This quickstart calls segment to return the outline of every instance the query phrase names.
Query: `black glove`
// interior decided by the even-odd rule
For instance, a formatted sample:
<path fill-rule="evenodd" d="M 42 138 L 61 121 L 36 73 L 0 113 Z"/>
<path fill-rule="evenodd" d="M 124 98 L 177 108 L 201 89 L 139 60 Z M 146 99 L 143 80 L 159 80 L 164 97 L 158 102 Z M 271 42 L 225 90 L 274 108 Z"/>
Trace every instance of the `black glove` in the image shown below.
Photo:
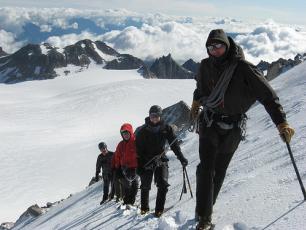
<path fill-rule="evenodd" d="M 184 154 L 180 154 L 178 157 L 178 158 L 180 161 L 182 166 L 185 167 L 188 165 L 188 160 L 182 155 Z"/>
<path fill-rule="evenodd" d="M 145 169 L 141 167 L 138 167 L 136 171 L 136 173 L 140 176 L 144 173 Z"/>
<path fill-rule="evenodd" d="M 99 176 L 95 176 L 95 181 L 98 182 L 99 180 Z"/>

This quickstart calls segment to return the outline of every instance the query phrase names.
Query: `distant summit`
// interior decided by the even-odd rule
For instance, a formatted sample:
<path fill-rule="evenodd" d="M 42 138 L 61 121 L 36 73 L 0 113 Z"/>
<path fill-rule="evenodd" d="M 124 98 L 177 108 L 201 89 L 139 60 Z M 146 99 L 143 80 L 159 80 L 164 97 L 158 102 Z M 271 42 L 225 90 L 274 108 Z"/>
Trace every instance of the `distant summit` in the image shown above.
<path fill-rule="evenodd" d="M 188 60 L 181 66 L 188 70 L 194 73 L 195 74 L 197 74 L 198 70 L 200 66 L 200 63 L 195 62 L 193 59 L 190 59 Z"/>
<path fill-rule="evenodd" d="M 261 70 L 266 71 L 265 78 L 266 76 L 267 80 L 271 80 L 275 78 L 279 75 L 283 73 L 306 60 L 306 53 L 302 55 L 300 54 L 296 55 L 294 59 L 288 59 L 288 60 L 281 58 L 274 62 L 273 62 L 270 64 L 263 65 L 263 62 L 261 62 L 257 65 L 260 65 L 258 66 Z M 261 67 L 265 66 L 264 67 L 264 68 Z"/>
<path fill-rule="evenodd" d="M 0 57 L 4 56 L 8 55 L 7 54 L 2 48 L 1 46 L 0 49 Z"/>
<path fill-rule="evenodd" d="M 121 54 L 112 48 L 108 46 L 103 42 L 99 41 L 94 42 L 88 39 L 85 39 L 61 49 L 54 47 L 47 43 L 39 45 L 37 44 L 28 44 L 13 54 L 5 56 L 6 52 L 2 52 L 4 57 L 0 59 L 0 83 L 15 83 L 30 80 L 36 80 L 51 79 L 57 77 L 56 68 L 66 67 L 70 65 L 78 66 L 87 68 L 93 63 L 101 66 L 106 69 L 116 69 L 120 70 L 135 69 L 141 69 L 140 73 L 146 78 L 152 78 L 154 76 L 142 60 L 127 54 Z M 69 74 L 68 70 L 65 74 Z"/>
<path fill-rule="evenodd" d="M 194 74 L 183 67 L 181 66 L 172 59 L 171 54 L 168 54 L 168 56 L 162 56 L 162 57 L 155 60 L 155 61 L 150 68 L 150 71 L 154 73 L 158 78 L 165 79 L 192 79 L 194 75 Z"/>

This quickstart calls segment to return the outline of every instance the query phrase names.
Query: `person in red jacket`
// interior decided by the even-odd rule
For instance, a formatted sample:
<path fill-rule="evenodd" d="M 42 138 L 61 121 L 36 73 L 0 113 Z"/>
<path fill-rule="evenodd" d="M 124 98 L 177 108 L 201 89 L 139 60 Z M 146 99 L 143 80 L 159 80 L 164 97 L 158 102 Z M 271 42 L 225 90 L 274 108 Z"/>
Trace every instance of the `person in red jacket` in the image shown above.
<path fill-rule="evenodd" d="M 122 178 L 123 186 L 123 200 L 125 205 L 133 205 L 135 201 L 137 193 L 138 187 L 138 179 L 136 174 L 137 162 L 136 145 L 135 140 L 135 136 L 133 131 L 132 124 L 126 123 L 121 126 L 120 132 L 123 139 L 117 146 L 114 157 L 113 165 L 116 171 L 117 176 Z"/>

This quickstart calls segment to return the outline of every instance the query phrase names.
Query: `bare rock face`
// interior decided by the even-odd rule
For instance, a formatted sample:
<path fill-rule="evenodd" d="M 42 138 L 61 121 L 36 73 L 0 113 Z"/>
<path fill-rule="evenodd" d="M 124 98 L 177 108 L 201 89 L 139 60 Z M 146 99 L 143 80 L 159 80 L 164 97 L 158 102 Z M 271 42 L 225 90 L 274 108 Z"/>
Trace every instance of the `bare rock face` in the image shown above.
<path fill-rule="evenodd" d="M 1 46 L 0 49 L 0 57 L 4 56 L 8 55 L 7 54 L 2 48 Z"/>
<path fill-rule="evenodd" d="M 0 230 L 8 230 L 13 228 L 14 227 L 14 223 L 12 222 L 5 222 L 0 225 Z"/>
<path fill-rule="evenodd" d="M 256 66 L 264 73 L 264 74 L 267 80 L 271 80 L 275 78 L 279 75 L 289 70 L 290 69 L 306 60 L 306 54 L 300 55 L 302 54 L 299 54 L 295 56 L 294 60 L 290 59 L 286 60 L 286 59 L 281 58 L 276 61 L 271 63 L 272 64 L 262 61 Z"/>
<path fill-rule="evenodd" d="M 40 45 L 29 44 L 19 50 L 13 54 L 5 56 L 0 59 L 0 83 L 13 83 L 30 80 L 35 80 L 50 79 L 56 77 L 56 74 L 54 70 L 55 67 L 59 67 L 66 66 L 65 58 L 63 54 L 59 53 L 56 49 L 48 46 L 48 44 L 43 45 L 47 53 L 43 53 Z"/>
<path fill-rule="evenodd" d="M 57 77 L 55 68 L 67 67 L 68 64 L 81 67 L 81 69 L 88 68 L 91 63 L 94 63 L 106 69 L 127 70 L 134 69 L 138 69 L 141 74 L 146 78 L 154 78 L 155 76 L 150 71 L 144 62 L 140 59 L 127 54 L 121 54 L 107 45 L 103 42 L 99 41 L 94 42 L 88 39 L 86 39 L 65 47 L 62 51 L 61 50 L 46 43 L 40 45 L 36 44 L 29 44 L 19 50 L 10 56 L 3 52 L 3 56 L 0 60 L 0 83 L 14 83 L 31 80 L 38 80 L 49 79 Z M 67 75 L 70 73 L 69 70 L 65 70 L 63 74 Z M 2 50 L 1 48 L 0 55 L 2 55 Z"/>
<path fill-rule="evenodd" d="M 160 58 L 155 60 L 155 61 L 150 68 L 150 71 L 154 73 L 157 77 L 157 78 L 164 79 L 190 79 L 194 78 L 194 74 L 190 71 L 181 66 L 173 60 L 170 54 L 168 56 L 164 56 Z"/>
<path fill-rule="evenodd" d="M 270 63 L 269 63 L 265 61 L 263 61 L 261 60 L 259 64 L 257 66 L 262 72 L 263 73 L 264 73 L 268 70 Z"/>
<path fill-rule="evenodd" d="M 31 206 L 19 217 L 14 226 L 17 227 L 23 227 L 20 225 L 25 225 L 31 222 L 39 216 L 44 213 L 44 209 L 39 207 L 37 204 Z"/>
<path fill-rule="evenodd" d="M 121 54 L 115 59 L 111 61 L 106 64 L 105 69 L 113 69 L 122 70 L 133 69 L 137 69 L 145 65 L 143 61 L 140 59 L 128 54 Z"/>
<path fill-rule="evenodd" d="M 190 109 L 188 105 L 183 101 L 181 101 L 177 103 L 164 109 L 163 108 L 162 118 L 165 122 L 171 125 L 175 125 L 176 128 L 175 133 L 181 132 L 182 130 L 186 129 L 189 123 L 189 117 Z"/>
<path fill-rule="evenodd" d="M 157 78 L 155 74 L 151 72 L 147 66 L 148 65 L 144 65 L 140 67 L 138 71 L 143 77 L 148 79 L 153 78 Z"/>
<path fill-rule="evenodd" d="M 64 53 L 68 64 L 72 64 L 78 66 L 87 66 L 91 63 L 90 59 L 94 60 L 97 64 L 101 64 L 103 63 L 103 59 L 98 53 L 95 47 L 95 43 L 88 39 L 83 40 L 79 41 L 73 45 L 68 46 L 64 48 Z"/>
<path fill-rule="evenodd" d="M 196 62 L 192 59 L 190 59 L 188 60 L 181 66 L 190 71 L 196 75 L 198 72 L 200 65 L 201 64 Z"/>

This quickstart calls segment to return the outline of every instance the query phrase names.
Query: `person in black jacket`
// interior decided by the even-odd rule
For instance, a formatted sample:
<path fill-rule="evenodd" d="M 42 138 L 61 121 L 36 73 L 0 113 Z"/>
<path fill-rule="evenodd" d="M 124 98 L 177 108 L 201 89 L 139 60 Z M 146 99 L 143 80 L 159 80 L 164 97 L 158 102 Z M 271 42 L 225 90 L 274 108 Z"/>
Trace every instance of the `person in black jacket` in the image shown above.
<path fill-rule="evenodd" d="M 232 157 L 238 146 L 242 138 L 242 128 L 245 124 L 245 114 L 249 109 L 257 100 L 263 105 L 278 129 L 284 141 L 290 142 L 291 138 L 294 134 L 294 130 L 289 126 L 286 120 L 286 116 L 276 94 L 259 70 L 253 65 L 244 59 L 244 55 L 241 47 L 236 44 L 231 37 L 227 37 L 223 29 L 211 30 L 206 43 L 206 46 L 209 57 L 202 60 L 198 73 L 196 77 L 197 85 L 194 92 L 193 101 L 190 114 L 192 120 L 199 119 L 200 123 L 199 136 L 199 150 L 200 162 L 197 168 L 196 215 L 199 221 L 196 229 L 210 229 L 212 225 L 211 220 L 213 208 L 225 177 L 227 169 Z M 200 105 L 203 109 L 200 115 L 198 114 Z"/>
<path fill-rule="evenodd" d="M 99 205 L 102 205 L 108 199 L 109 187 L 110 185 L 113 186 L 112 183 L 112 177 L 113 179 L 112 173 L 112 169 L 111 165 L 112 159 L 114 153 L 110 151 L 107 149 L 107 145 L 103 142 L 100 142 L 98 146 L 101 152 L 98 156 L 96 164 L 96 173 L 95 178 L 97 182 L 99 179 L 99 174 L 101 170 L 101 166 L 102 168 L 103 188 L 103 198 Z"/>
<path fill-rule="evenodd" d="M 136 144 L 138 165 L 137 172 L 141 179 L 141 214 L 149 213 L 149 193 L 151 186 L 153 175 L 158 188 L 157 193 L 155 211 L 155 216 L 160 217 L 163 212 L 166 199 L 166 194 L 168 190 L 168 159 L 165 153 L 161 158 L 153 162 L 152 159 L 165 151 L 165 145 L 167 141 L 171 144 L 171 149 L 176 155 L 184 167 L 189 163 L 183 155 L 175 135 L 174 135 L 172 127 L 165 123 L 161 120 L 162 110 L 160 106 L 154 105 L 149 109 L 149 116 L 145 120 L 145 124 L 139 128 L 136 134 Z"/>

